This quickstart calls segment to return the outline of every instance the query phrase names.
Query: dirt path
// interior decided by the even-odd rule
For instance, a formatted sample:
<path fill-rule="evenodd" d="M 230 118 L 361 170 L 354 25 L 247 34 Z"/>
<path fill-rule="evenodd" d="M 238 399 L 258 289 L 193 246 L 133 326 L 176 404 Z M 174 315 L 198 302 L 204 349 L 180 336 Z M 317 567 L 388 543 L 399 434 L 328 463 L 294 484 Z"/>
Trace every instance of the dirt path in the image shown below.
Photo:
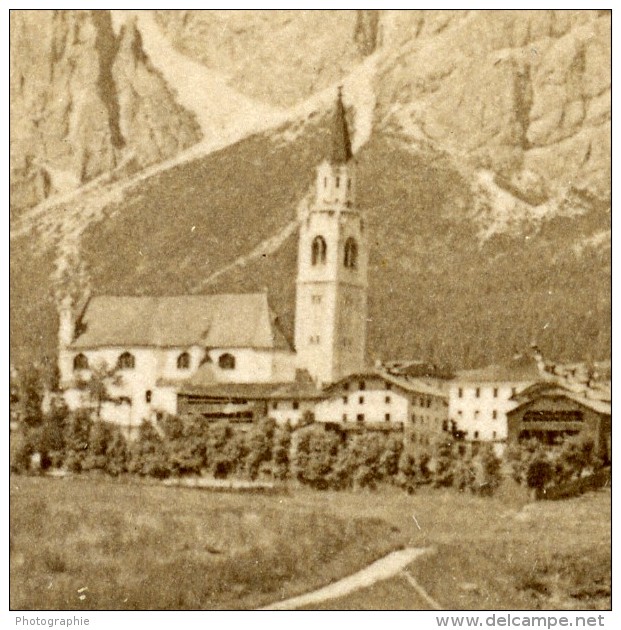
<path fill-rule="evenodd" d="M 407 548 L 392 553 L 374 562 L 358 572 L 319 589 L 303 595 L 274 603 L 260 610 L 291 610 L 332 599 L 338 598 L 348 595 L 357 590 L 371 586 L 377 582 L 388 579 L 401 573 L 413 561 L 430 550 L 425 548 Z M 408 573 L 408 582 L 414 587 L 418 594 L 434 608 L 439 609 L 438 604 L 429 597 Z"/>

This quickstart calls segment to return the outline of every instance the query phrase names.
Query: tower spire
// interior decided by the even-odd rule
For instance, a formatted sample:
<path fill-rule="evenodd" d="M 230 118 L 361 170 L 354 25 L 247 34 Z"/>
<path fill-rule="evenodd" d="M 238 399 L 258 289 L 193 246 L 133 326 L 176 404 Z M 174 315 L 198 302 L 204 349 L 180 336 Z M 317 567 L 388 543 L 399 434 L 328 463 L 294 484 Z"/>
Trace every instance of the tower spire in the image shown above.
<path fill-rule="evenodd" d="M 347 163 L 353 156 L 350 137 L 346 118 L 345 109 L 342 100 L 342 86 L 339 86 L 331 133 L 332 137 L 332 143 L 331 164 L 338 165 Z"/>

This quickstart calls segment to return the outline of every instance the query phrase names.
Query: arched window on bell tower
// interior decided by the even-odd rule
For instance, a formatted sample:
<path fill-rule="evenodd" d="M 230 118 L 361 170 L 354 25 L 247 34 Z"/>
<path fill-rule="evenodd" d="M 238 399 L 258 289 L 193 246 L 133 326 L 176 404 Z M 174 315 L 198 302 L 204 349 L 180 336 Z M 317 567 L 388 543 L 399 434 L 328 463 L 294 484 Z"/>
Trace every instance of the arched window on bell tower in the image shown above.
<path fill-rule="evenodd" d="M 357 267 L 358 251 L 358 247 L 356 242 L 354 238 L 351 237 L 346 240 L 345 244 L 344 255 L 344 266 L 347 268 L 354 269 Z"/>
<path fill-rule="evenodd" d="M 321 236 L 317 236 L 312 240 L 311 255 L 311 262 L 313 266 L 320 264 L 325 264 L 327 255 L 327 247 L 325 239 Z"/>

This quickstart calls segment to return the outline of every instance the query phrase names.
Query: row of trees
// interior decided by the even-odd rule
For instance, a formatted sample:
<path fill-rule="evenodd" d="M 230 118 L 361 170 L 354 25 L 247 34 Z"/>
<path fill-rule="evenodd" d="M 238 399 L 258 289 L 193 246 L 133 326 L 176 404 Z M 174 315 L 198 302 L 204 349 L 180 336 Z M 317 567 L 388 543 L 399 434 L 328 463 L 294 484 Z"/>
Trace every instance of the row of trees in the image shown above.
<path fill-rule="evenodd" d="M 490 494 L 498 487 L 500 462 L 489 448 L 483 447 L 475 456 L 460 454 L 454 443 L 439 443 L 429 452 L 415 456 L 405 449 L 401 436 L 381 432 L 343 433 L 324 429 L 323 425 L 313 425 L 294 432 L 289 425 L 279 426 L 271 419 L 264 419 L 249 427 L 236 426 L 228 422 L 208 423 L 189 418 L 166 416 L 156 423 L 143 422 L 136 437 L 128 442 L 118 427 L 99 421 L 86 411 L 68 412 L 63 405 L 55 405 L 38 425 L 25 426 L 13 434 L 11 442 L 11 467 L 17 472 L 29 469 L 33 455 L 38 454 L 41 469 L 63 468 L 73 472 L 99 470 L 112 475 L 127 473 L 158 478 L 206 474 L 219 478 L 291 480 L 318 489 L 374 488 L 379 484 L 392 484 L 411 492 L 421 483 L 430 483 L 438 487 L 450 486 L 483 494 Z"/>

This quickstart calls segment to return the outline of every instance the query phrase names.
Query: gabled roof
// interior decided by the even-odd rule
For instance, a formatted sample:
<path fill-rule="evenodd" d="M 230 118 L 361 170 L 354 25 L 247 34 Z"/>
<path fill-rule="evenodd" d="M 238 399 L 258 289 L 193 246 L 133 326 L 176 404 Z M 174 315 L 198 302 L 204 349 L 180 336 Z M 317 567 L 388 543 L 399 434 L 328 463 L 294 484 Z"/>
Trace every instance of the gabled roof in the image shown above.
<path fill-rule="evenodd" d="M 543 379 L 535 361 L 531 357 L 521 356 L 510 361 L 500 364 L 494 364 L 483 368 L 470 370 L 463 370 L 458 372 L 455 380 L 459 382 L 485 383 L 489 382 L 494 383 L 519 383 L 534 382 Z"/>
<path fill-rule="evenodd" d="M 331 135 L 332 149 L 330 163 L 336 165 L 343 164 L 352 159 L 353 155 L 347 122 L 345 110 L 342 100 L 342 89 L 339 87 L 336 105 L 332 124 Z"/>
<path fill-rule="evenodd" d="M 371 378 L 382 380 L 410 393 L 423 394 L 445 398 L 449 395 L 441 389 L 428 384 L 419 379 L 395 376 L 381 369 L 377 369 L 364 372 L 350 374 L 336 382 L 326 386 L 324 390 L 327 394 L 339 390 L 343 384 L 356 380 L 373 379 Z"/>
<path fill-rule="evenodd" d="M 276 318 L 269 308 L 266 293 L 246 294 L 187 295 L 162 297 L 128 296 L 97 296 L 90 300 L 77 326 L 78 333 L 70 347 L 76 349 L 112 346 L 139 347 L 188 347 L 196 344 L 205 347 L 270 349 L 291 350 L 290 346 L 277 325 Z"/>
<path fill-rule="evenodd" d="M 515 408 L 507 413 L 512 414 L 519 410 L 541 398 L 565 398 L 595 412 L 606 415 L 611 415 L 611 404 L 601 400 L 593 399 L 567 389 L 558 383 L 545 382 L 535 384 L 511 398 L 519 403 Z"/>

